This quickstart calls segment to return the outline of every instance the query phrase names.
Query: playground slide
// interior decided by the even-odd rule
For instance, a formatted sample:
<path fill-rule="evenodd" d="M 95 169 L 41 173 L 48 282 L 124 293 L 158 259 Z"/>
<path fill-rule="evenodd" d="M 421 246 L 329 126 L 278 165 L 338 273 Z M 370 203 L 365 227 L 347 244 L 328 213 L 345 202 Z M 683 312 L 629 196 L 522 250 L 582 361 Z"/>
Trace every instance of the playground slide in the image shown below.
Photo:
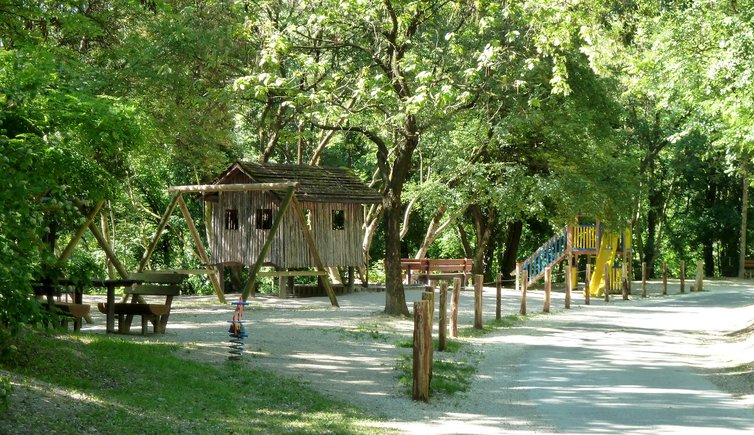
<path fill-rule="evenodd" d="M 605 283 L 603 275 L 605 264 L 611 264 L 614 262 L 619 241 L 619 237 L 605 232 L 603 235 L 596 261 L 595 267 L 590 280 L 590 286 L 589 290 L 591 296 L 599 297 L 604 295 Z"/>

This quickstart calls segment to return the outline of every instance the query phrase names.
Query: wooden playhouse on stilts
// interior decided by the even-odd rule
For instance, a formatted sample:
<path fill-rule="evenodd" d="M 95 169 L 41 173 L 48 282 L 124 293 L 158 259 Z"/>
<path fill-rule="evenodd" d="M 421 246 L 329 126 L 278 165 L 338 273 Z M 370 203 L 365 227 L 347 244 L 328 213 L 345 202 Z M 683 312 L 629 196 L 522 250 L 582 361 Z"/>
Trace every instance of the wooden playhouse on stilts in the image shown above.
<path fill-rule="evenodd" d="M 362 249 L 364 212 L 363 205 L 381 203 L 381 195 L 363 184 L 359 178 L 346 169 L 313 166 L 264 163 L 236 162 L 223 172 L 213 184 L 205 185 L 170 187 L 174 199 L 163 217 L 165 222 L 177 202 L 180 206 L 218 296 L 222 301 L 224 295 L 222 271 L 227 266 L 249 266 L 249 278 L 242 293 L 245 300 L 253 290 L 258 276 L 280 276 L 282 297 L 286 286 L 292 287 L 294 276 L 317 275 L 332 304 L 337 306 L 337 298 L 328 277 L 327 267 L 348 268 L 351 282 L 354 268 L 366 266 L 366 259 Z M 205 216 L 210 220 L 208 227 L 209 249 L 205 250 L 195 226 L 187 212 L 182 196 L 188 193 L 200 193 L 206 208 Z M 261 272 L 262 266 L 273 266 L 275 271 Z"/>

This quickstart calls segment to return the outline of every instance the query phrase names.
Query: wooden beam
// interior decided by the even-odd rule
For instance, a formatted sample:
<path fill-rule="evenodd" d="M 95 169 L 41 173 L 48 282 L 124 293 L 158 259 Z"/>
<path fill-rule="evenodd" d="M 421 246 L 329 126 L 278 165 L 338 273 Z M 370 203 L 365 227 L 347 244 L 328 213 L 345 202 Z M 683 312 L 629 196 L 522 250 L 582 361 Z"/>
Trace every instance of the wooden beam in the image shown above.
<path fill-rule="evenodd" d="M 317 271 L 270 271 L 266 272 L 258 272 L 256 276 L 259 277 L 284 277 L 307 276 L 326 276 L 329 274 L 327 272 Z"/>
<path fill-rule="evenodd" d="M 136 272 L 142 272 L 147 264 L 152 254 L 163 231 L 167 225 L 169 219 L 178 201 L 178 194 L 175 194 L 171 200 L 166 210 L 163 214 L 160 221 L 147 249 L 143 255 Z"/>
<path fill-rule="evenodd" d="M 213 270 L 213 273 L 207 274 L 214 288 L 220 302 L 225 303 L 225 299 L 220 282 L 216 273 L 210 264 L 209 258 L 206 251 L 202 240 L 180 192 L 176 196 L 178 205 L 186 222 L 197 249 L 197 252 L 203 264 L 205 264 L 207 268 Z"/>
<path fill-rule="evenodd" d="M 295 190 L 300 184 L 296 182 L 282 182 L 278 183 L 258 183 L 236 184 L 195 185 L 173 186 L 168 189 L 169 192 L 176 193 L 196 193 L 219 192 L 261 191 L 267 191 L 271 190 L 284 191 L 292 188 Z"/>
<path fill-rule="evenodd" d="M 105 202 L 104 198 L 94 206 L 86 216 L 84 223 L 78 228 L 60 256 L 58 260 L 59 264 L 65 262 L 71 255 L 74 249 L 87 229 L 101 209 Z M 79 210 L 84 206 L 79 204 Z"/>
<path fill-rule="evenodd" d="M 128 279 L 128 273 L 124 267 L 117 258 L 115 254 L 97 227 L 93 222 L 90 222 L 88 226 L 90 230 L 97 240 L 100 246 L 105 252 L 105 253 L 116 269 L 119 275 L 124 279 Z"/>
<path fill-rule="evenodd" d="M 303 212 L 303 210 L 295 195 L 293 198 L 293 206 L 295 213 L 302 228 L 305 240 L 310 250 L 311 255 L 317 269 L 323 272 L 327 272 L 320 257 L 311 233 L 306 223 L 306 218 Z M 331 304 L 334 306 L 339 307 L 335 293 L 328 278 L 326 279 L 322 279 L 323 284 L 330 300 Z"/>
<path fill-rule="evenodd" d="M 249 278 L 242 293 L 242 298 L 245 302 L 252 291 L 256 283 L 256 279 L 267 255 L 285 214 L 292 202 L 295 192 L 295 186 L 290 186 L 281 203 L 277 214 L 268 233 L 265 241 L 261 248 L 260 252 L 256 261 L 249 273 Z"/>

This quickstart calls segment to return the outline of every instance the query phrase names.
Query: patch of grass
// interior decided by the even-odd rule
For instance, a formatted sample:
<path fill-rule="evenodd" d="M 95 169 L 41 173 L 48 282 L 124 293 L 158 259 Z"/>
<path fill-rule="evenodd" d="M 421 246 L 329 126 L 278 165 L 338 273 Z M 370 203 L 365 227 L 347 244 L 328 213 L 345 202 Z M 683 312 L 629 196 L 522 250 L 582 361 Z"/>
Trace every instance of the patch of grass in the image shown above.
<path fill-rule="evenodd" d="M 472 327 L 469 327 L 459 330 L 459 336 L 464 337 L 478 337 L 483 336 L 498 329 L 510 327 L 524 320 L 527 317 L 518 315 L 510 315 L 502 317 L 500 320 L 495 319 L 482 325 L 482 329 L 476 329 Z"/>
<path fill-rule="evenodd" d="M 465 349 L 465 344 L 456 340 L 447 340 L 446 345 L 446 350 L 442 352 L 437 351 L 437 339 L 433 340 L 434 347 L 431 389 L 430 394 L 436 396 L 450 396 L 456 393 L 468 391 L 476 371 L 479 360 L 478 354 Z M 413 382 L 413 354 L 406 354 L 399 357 L 396 367 L 399 383 L 410 390 Z M 398 348 L 413 348 L 413 340 L 401 340 L 395 343 Z"/>
<path fill-rule="evenodd" d="M 328 398 L 294 380 L 278 376 L 240 363 L 226 362 L 214 365 L 180 358 L 177 354 L 179 346 L 130 341 L 104 336 L 87 335 L 59 337 L 26 331 L 17 341 L 18 352 L 0 362 L 1 367 L 36 382 L 42 382 L 49 386 L 46 391 L 60 391 L 63 396 L 76 395 L 76 399 L 60 397 L 62 403 L 75 400 L 78 413 L 51 405 L 38 408 L 63 414 L 40 416 L 26 409 L 17 409 L 0 416 L 0 427 L 11 428 L 32 427 L 34 432 L 173 433 L 177 432 L 220 433 L 373 433 L 376 429 L 366 427 L 361 410 Z M 35 419 L 31 425 L 24 419 Z"/>

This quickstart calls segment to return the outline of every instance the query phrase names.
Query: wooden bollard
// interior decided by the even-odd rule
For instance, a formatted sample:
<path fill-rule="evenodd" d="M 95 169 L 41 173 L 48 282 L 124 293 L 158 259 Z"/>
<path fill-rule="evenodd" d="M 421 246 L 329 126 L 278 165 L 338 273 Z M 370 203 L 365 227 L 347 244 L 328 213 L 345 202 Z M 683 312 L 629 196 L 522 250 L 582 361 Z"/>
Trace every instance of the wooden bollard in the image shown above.
<path fill-rule="evenodd" d="M 621 272 L 622 297 L 624 301 L 629 299 L 629 285 L 627 271 L 627 266 L 625 260 L 622 265 Z M 624 254 L 624 260 L 626 257 Z"/>
<path fill-rule="evenodd" d="M 590 293 L 591 265 L 587 260 L 586 269 L 585 282 L 584 297 L 584 301 L 585 305 L 590 305 L 590 297 L 591 297 Z"/>
<path fill-rule="evenodd" d="M 663 283 L 662 296 L 667 295 L 667 281 L 668 277 L 667 270 L 667 265 L 666 261 L 663 261 L 662 266 L 662 277 Z"/>
<path fill-rule="evenodd" d="M 439 306 L 439 320 L 438 343 L 438 350 L 443 352 L 446 348 L 447 324 L 447 294 L 448 286 L 447 282 L 442 282 L 440 287 Z"/>
<path fill-rule="evenodd" d="M 458 310 L 461 288 L 461 278 L 455 277 L 454 282 L 453 293 L 451 299 L 451 315 L 450 319 L 451 329 L 451 336 L 457 339 L 458 335 Z"/>
<path fill-rule="evenodd" d="M 502 274 L 498 272 L 496 276 L 496 320 L 501 320 L 502 287 Z"/>
<path fill-rule="evenodd" d="M 545 267 L 545 294 L 543 310 L 544 313 L 550 313 L 550 307 L 551 285 L 551 267 Z"/>
<path fill-rule="evenodd" d="M 685 293 L 685 262 L 683 259 L 680 263 L 680 293 Z"/>
<path fill-rule="evenodd" d="M 414 325 L 413 348 L 413 374 L 412 395 L 413 399 L 428 402 L 431 383 L 432 359 L 432 345 L 431 324 L 429 302 L 425 300 L 414 302 Z"/>
<path fill-rule="evenodd" d="M 526 270 L 522 270 L 521 275 L 522 273 L 521 280 L 521 301 L 519 313 L 522 315 L 526 315 L 527 311 L 526 302 L 526 297 L 528 282 L 528 273 Z"/>
<path fill-rule="evenodd" d="M 605 302 L 609 302 L 610 298 L 611 283 L 610 282 L 610 266 L 607 262 L 604 266 L 603 272 L 604 284 L 604 298 Z"/>
<path fill-rule="evenodd" d="M 430 329 L 434 328 L 433 327 L 434 317 L 434 287 L 427 286 L 424 291 L 422 295 L 422 300 L 428 301 L 429 305 L 429 315 Z"/>
<path fill-rule="evenodd" d="M 699 262 L 698 260 L 696 265 L 697 267 L 695 283 L 695 291 L 700 292 L 698 291 L 703 291 L 704 266 L 704 262 L 700 260 Z"/>
<path fill-rule="evenodd" d="M 478 274 L 474 276 L 474 329 L 483 329 L 482 308 L 483 282 L 484 275 Z"/>
<path fill-rule="evenodd" d="M 573 283 L 572 282 L 572 272 L 571 261 L 569 257 L 567 266 L 565 269 L 565 275 L 566 280 L 565 291 L 565 298 L 564 305 L 565 309 L 570 309 L 571 305 L 571 291 Z"/>
<path fill-rule="evenodd" d="M 646 298 L 647 296 L 647 266 L 646 262 L 642 262 L 642 298 Z"/>

